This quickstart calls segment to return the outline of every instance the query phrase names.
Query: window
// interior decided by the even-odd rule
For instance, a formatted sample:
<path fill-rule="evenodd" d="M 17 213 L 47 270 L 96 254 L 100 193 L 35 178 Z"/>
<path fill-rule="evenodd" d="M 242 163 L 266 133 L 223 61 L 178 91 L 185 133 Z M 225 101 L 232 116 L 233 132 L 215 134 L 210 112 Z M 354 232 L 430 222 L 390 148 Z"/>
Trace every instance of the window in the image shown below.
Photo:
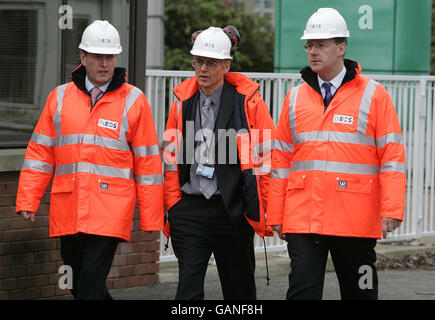
<path fill-rule="evenodd" d="M 0 37 L 2 41 L 0 48 L 0 68 L 2 76 L 0 79 L 0 99 L 2 102 L 26 104 L 33 104 L 34 100 L 34 87 L 37 44 L 37 10 L 20 10 L 4 9 L 0 11 Z"/>
<path fill-rule="evenodd" d="M 119 31 L 124 52 L 118 57 L 118 66 L 128 68 L 129 58 L 129 24 L 131 4 L 139 0 L 106 0 L 102 1 L 88 0 L 0 0 L 0 148 L 17 148 L 26 147 L 45 104 L 49 93 L 57 86 L 71 80 L 70 74 L 80 63 L 78 46 L 84 29 L 93 21 L 97 19 L 110 21 Z M 63 4 L 72 7 L 72 29 L 60 30 L 59 21 L 63 14 L 58 11 Z M 139 22 L 147 19 L 143 14 L 137 18 Z"/>
<path fill-rule="evenodd" d="M 43 64 L 43 57 L 45 53 L 45 48 L 42 44 L 46 39 L 44 32 L 45 27 L 42 23 L 44 10 L 44 6 L 40 3 L 9 2 L 5 3 L 0 3 L 0 38 L 2 42 L 0 48 L 0 146 L 21 146 L 28 141 L 36 121 L 35 115 L 39 114 L 41 87 L 41 75 Z"/>

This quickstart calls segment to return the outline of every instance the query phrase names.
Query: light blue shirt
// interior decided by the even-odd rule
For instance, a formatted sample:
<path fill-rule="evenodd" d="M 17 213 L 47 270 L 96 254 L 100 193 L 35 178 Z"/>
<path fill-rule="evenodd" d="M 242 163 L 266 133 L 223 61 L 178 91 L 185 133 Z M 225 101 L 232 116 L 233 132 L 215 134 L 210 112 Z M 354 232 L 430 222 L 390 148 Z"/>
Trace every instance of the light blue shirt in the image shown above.
<path fill-rule="evenodd" d="M 330 81 L 328 82 L 332 84 L 332 85 L 330 89 L 332 96 L 334 95 L 337 90 L 340 86 L 345 76 L 346 72 L 346 69 L 343 65 L 343 68 L 341 72 L 333 79 Z M 322 86 L 322 85 L 325 81 L 322 80 L 318 74 L 318 81 L 319 85 L 322 95 L 323 99 L 325 96 L 325 90 Z"/>
<path fill-rule="evenodd" d="M 107 82 L 107 83 L 102 86 L 98 87 L 102 92 L 97 98 L 97 102 L 107 90 L 108 87 L 111 82 L 111 80 Z M 88 92 L 90 93 L 91 90 L 96 86 L 90 82 L 87 76 L 86 75 L 85 81 L 85 85 Z"/>

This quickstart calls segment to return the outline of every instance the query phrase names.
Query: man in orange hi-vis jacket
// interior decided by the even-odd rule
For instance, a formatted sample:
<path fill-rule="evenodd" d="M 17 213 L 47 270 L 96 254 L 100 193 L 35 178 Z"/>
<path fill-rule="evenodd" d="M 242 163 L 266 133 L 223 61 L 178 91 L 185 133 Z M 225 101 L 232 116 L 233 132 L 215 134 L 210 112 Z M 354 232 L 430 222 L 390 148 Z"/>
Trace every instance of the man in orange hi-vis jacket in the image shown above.
<path fill-rule="evenodd" d="M 267 223 L 287 241 L 291 267 L 287 299 L 321 299 L 326 261 L 330 251 L 339 282 L 342 299 L 378 299 L 378 284 L 375 266 L 376 256 L 375 250 L 376 240 L 399 226 L 403 218 L 406 185 L 405 166 L 405 155 L 400 126 L 394 106 L 384 87 L 375 81 L 360 75 L 361 68 L 358 63 L 344 58 L 349 33 L 344 19 L 336 9 L 322 8 L 311 16 L 301 39 L 307 40 L 305 47 L 308 54 L 309 67 L 304 68 L 301 72 L 304 83 L 290 90 L 285 98 L 281 114 L 274 137 L 271 180 L 267 216 Z"/>
<path fill-rule="evenodd" d="M 52 178 L 49 229 L 50 237 L 60 237 L 61 253 L 64 263 L 73 269 L 73 284 L 72 293 L 76 299 L 112 299 L 105 284 L 119 240 L 130 241 L 133 215 L 137 198 L 140 211 L 140 228 L 145 231 L 157 231 L 163 229 L 164 214 L 163 205 L 163 180 L 160 151 L 150 107 L 145 96 L 138 88 L 126 83 L 126 72 L 124 68 L 116 68 L 117 57 L 122 51 L 118 31 L 107 21 L 95 20 L 83 33 L 80 48 L 81 65 L 72 74 L 72 82 L 57 87 L 49 96 L 28 146 L 20 176 L 16 205 L 16 212 L 33 221 L 43 194 Z"/>

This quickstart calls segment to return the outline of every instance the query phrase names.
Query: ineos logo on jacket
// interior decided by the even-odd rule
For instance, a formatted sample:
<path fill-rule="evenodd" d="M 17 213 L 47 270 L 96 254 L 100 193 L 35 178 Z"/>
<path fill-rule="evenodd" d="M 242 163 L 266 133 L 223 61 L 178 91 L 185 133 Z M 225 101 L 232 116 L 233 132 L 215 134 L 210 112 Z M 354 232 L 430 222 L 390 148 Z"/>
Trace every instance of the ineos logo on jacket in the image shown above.
<path fill-rule="evenodd" d="M 118 126 L 118 122 L 116 122 L 108 120 L 103 119 L 99 119 L 98 124 L 98 126 L 105 128 L 111 129 L 113 130 L 117 130 Z"/>
<path fill-rule="evenodd" d="M 353 124 L 353 118 L 352 116 L 340 115 L 335 114 L 333 118 L 333 122 L 336 123 L 349 124 L 349 125 Z"/>

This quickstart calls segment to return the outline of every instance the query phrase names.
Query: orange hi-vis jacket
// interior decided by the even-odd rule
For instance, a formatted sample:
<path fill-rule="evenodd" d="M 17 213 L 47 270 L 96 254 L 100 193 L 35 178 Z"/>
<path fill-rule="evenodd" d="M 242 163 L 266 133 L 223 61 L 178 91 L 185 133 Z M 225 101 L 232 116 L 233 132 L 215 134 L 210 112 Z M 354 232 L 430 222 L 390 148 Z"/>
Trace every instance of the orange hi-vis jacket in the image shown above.
<path fill-rule="evenodd" d="M 272 154 L 272 169 L 268 208 L 268 225 L 282 225 L 282 233 L 309 233 L 338 236 L 382 238 L 382 218 L 403 219 L 406 187 L 405 162 L 405 154 L 400 125 L 394 106 L 384 87 L 375 81 L 360 75 L 361 67 L 354 61 L 344 59 L 347 71 L 341 87 L 337 90 L 326 111 L 317 80 L 317 75 L 308 67 L 301 71 L 305 82 L 289 91 L 284 101 L 281 115 L 274 135 L 275 145 Z"/>
<path fill-rule="evenodd" d="M 267 206 L 267 200 L 271 162 L 272 134 L 275 127 L 268 108 L 261 96 L 259 90 L 259 85 L 242 74 L 229 72 L 225 76 L 224 93 L 226 84 L 235 89 L 236 100 L 240 102 L 235 104 L 233 113 L 235 128 L 228 128 L 236 130 L 237 155 L 240 166 L 243 181 L 239 187 L 237 177 L 229 176 L 225 178 L 230 186 L 231 192 L 219 188 L 228 211 L 235 207 L 231 204 L 243 202 L 244 209 L 242 213 L 258 235 L 261 237 L 274 235 L 272 229 L 266 226 L 265 213 Z M 167 122 L 162 149 L 164 160 L 164 196 L 165 208 L 169 211 L 182 197 L 181 187 L 183 183 L 183 173 L 188 173 L 185 165 L 179 161 L 183 148 L 183 135 L 186 129 L 185 123 L 187 110 L 194 105 L 194 97 L 198 94 L 199 86 L 195 76 L 183 82 L 174 89 L 174 93 L 177 99 L 172 104 Z M 226 185 L 220 180 L 219 172 L 222 168 L 218 162 L 216 169 L 217 181 L 220 186 Z M 169 238 L 170 232 L 170 227 L 168 222 L 165 227 L 165 233 Z M 222 140 L 218 132 L 216 150 Z"/>
<path fill-rule="evenodd" d="M 137 88 L 125 82 L 125 69 L 116 68 L 113 78 L 106 92 L 93 108 L 85 87 L 86 70 L 82 65 L 72 73 L 73 82 L 59 86 L 51 92 L 27 148 L 20 176 L 16 205 L 16 212 L 23 210 L 33 212 L 37 211 L 42 196 L 52 178 L 49 224 L 49 236 L 53 237 L 81 233 L 116 237 L 129 241 L 131 233 L 133 216 L 137 198 L 140 212 L 140 228 L 145 231 L 162 230 L 164 218 L 163 199 L 163 180 L 161 158 L 151 110 L 145 95 Z"/>

